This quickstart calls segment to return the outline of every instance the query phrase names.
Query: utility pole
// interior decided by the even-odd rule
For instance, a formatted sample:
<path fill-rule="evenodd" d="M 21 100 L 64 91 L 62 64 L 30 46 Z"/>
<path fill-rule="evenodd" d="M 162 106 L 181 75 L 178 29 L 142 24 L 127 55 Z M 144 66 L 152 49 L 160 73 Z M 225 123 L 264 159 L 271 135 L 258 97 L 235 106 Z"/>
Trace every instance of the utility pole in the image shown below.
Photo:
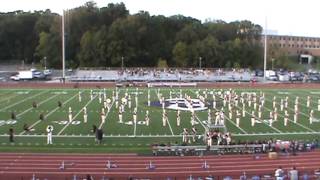
<path fill-rule="evenodd" d="M 65 12 L 63 9 L 62 20 L 62 79 L 64 83 L 65 81 L 65 35 L 64 20 L 65 22 L 64 18 Z"/>
<path fill-rule="evenodd" d="M 267 64 L 266 66 L 267 62 L 266 64 L 267 60 L 267 16 L 265 19 L 265 32 L 264 36 L 265 34 L 264 39 L 264 81 L 266 81 L 266 68 Z"/>

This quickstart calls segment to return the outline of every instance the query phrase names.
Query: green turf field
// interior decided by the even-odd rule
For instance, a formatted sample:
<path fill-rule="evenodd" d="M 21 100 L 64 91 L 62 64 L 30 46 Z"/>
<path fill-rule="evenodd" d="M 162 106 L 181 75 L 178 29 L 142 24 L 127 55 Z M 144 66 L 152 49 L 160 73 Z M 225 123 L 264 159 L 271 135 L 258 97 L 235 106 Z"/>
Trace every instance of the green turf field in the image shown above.
<path fill-rule="evenodd" d="M 212 103 L 212 94 L 216 95 L 217 106 L 220 110 L 223 105 L 222 101 L 216 93 L 228 90 L 210 89 L 185 88 L 181 90 L 177 88 L 138 88 L 119 88 L 117 89 L 93 89 L 93 100 L 90 96 L 90 89 L 19 89 L 0 89 L 0 150 L 7 151 L 33 151 L 90 152 L 134 152 L 149 151 L 151 143 L 168 142 L 176 142 L 181 143 L 183 128 L 191 129 L 190 117 L 191 113 L 187 111 L 181 111 L 181 127 L 176 126 L 176 110 L 167 110 L 169 120 L 166 127 L 162 127 L 162 107 L 151 106 L 147 105 L 148 90 L 150 94 L 150 102 L 159 102 L 158 94 L 162 94 L 165 99 L 169 98 L 171 90 L 172 99 L 181 93 L 196 98 L 197 93 L 203 95 L 207 93 L 206 103 Z M 224 107 L 226 118 L 225 129 L 232 134 L 234 140 L 249 140 L 274 138 L 281 139 L 301 139 L 310 140 L 318 137 L 320 133 L 320 113 L 318 109 L 318 102 L 320 90 L 296 90 L 274 89 L 270 90 L 250 89 L 234 89 L 238 93 L 265 93 L 265 104 L 260 122 L 251 128 L 250 119 L 254 104 L 250 107 L 246 106 L 246 118 L 241 117 L 240 128 L 235 125 L 235 113 L 232 119 L 228 118 L 228 108 Z M 123 114 L 123 122 L 132 121 L 132 112 L 136 104 L 135 99 L 136 93 L 138 99 L 137 116 L 138 121 L 144 121 L 146 109 L 150 114 L 150 125 L 137 124 L 130 125 L 118 123 L 118 111 L 113 94 L 118 91 L 119 103 L 126 93 L 131 96 L 132 106 L 130 110 L 127 105 Z M 111 99 L 111 108 L 109 112 L 106 111 L 106 122 L 101 124 L 100 114 L 103 103 L 99 103 L 99 92 L 106 93 L 107 98 Z M 208 114 L 208 110 L 196 111 L 197 128 L 199 136 L 204 134 Z M 281 112 L 279 107 L 280 99 L 289 96 L 288 111 L 290 115 L 287 128 L 283 125 L 284 112 Z M 105 138 L 101 146 L 94 143 L 94 135 L 91 130 L 93 125 L 103 128 Z M 278 121 L 273 123 L 273 128 L 263 119 L 269 119 L 269 112 L 273 110 L 272 99 L 276 96 L 276 105 L 278 109 Z M 49 124 L 54 126 L 53 145 L 46 145 L 46 128 Z M 297 123 L 293 122 L 294 103 L 297 96 L 299 97 L 299 114 Z M 15 133 L 15 143 L 9 143 L 8 133 L 11 126 Z M 88 122 L 84 124 L 82 108 L 86 106 L 88 113 Z M 314 108 L 314 124 L 309 124 L 309 111 Z M 71 124 L 68 120 L 68 108 L 72 107 L 73 119 Z M 26 132 L 22 129 L 25 123 L 35 131 Z M 307 107 L 307 96 L 311 97 L 310 108 Z M 13 111 L 16 116 L 16 120 L 10 119 Z M 43 113 L 45 120 L 39 120 L 39 115 Z M 81 103 L 78 98 L 79 91 L 81 91 Z M 195 144 L 202 144 L 200 137 Z M 32 107 L 33 102 L 37 103 L 38 107 Z M 242 107 L 233 107 L 241 112 Z M 62 107 L 58 107 L 58 101 L 62 102 Z"/>

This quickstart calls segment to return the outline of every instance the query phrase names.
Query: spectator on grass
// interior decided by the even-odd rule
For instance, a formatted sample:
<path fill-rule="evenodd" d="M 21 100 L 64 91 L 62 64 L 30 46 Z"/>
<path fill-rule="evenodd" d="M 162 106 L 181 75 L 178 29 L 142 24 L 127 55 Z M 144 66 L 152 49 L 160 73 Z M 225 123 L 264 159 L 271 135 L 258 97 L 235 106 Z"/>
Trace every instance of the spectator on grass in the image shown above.
<path fill-rule="evenodd" d="M 297 171 L 295 166 L 293 166 L 293 168 L 288 172 L 288 176 L 290 180 L 298 180 L 299 175 L 298 177 L 298 171 Z"/>
<path fill-rule="evenodd" d="M 14 138 L 13 140 L 14 136 L 14 131 L 12 127 L 9 129 L 9 142 L 12 142 L 10 143 L 14 142 Z"/>

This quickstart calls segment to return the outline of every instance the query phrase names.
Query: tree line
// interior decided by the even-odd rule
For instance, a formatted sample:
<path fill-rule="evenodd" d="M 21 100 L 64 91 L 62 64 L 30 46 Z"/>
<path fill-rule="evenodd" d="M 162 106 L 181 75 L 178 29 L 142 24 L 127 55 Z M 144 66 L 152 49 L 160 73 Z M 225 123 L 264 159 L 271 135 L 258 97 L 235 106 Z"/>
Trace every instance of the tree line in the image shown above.
<path fill-rule="evenodd" d="M 260 40 L 262 30 L 261 26 L 246 20 L 242 21 L 227 22 L 220 20 L 208 20 L 204 22 L 194 18 L 178 15 L 167 17 L 160 15 L 151 15 L 145 11 L 134 14 L 130 14 L 123 3 L 111 4 L 100 8 L 93 2 L 87 2 L 82 6 L 68 10 L 65 15 L 66 67 L 119 67 L 123 64 L 127 67 L 152 67 L 159 66 L 182 67 L 198 67 L 201 60 L 202 67 L 261 67 L 263 56 L 263 50 Z M 23 60 L 27 63 L 42 63 L 46 59 L 47 66 L 54 68 L 61 68 L 62 50 L 61 15 L 46 10 L 30 12 L 19 11 L 4 13 L 0 13 L 0 61 Z"/>

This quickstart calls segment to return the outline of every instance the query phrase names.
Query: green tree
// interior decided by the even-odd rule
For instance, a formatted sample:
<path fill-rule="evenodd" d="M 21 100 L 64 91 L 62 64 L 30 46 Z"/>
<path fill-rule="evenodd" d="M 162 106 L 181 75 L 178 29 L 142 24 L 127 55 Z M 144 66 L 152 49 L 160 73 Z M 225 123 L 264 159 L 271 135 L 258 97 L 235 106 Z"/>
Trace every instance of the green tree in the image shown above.
<path fill-rule="evenodd" d="M 183 42 L 177 42 L 172 51 L 173 56 L 175 64 L 178 67 L 186 67 L 187 65 L 188 52 L 188 48 L 186 44 Z"/>

